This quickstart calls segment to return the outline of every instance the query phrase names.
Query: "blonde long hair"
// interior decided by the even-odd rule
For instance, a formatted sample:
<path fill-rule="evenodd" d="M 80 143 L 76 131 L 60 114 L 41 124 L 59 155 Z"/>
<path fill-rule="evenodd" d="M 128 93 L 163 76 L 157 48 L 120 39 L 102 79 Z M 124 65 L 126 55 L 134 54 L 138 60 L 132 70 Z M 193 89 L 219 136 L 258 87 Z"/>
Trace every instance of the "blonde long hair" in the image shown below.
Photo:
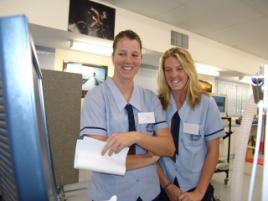
<path fill-rule="evenodd" d="M 168 57 L 173 57 L 177 59 L 188 76 L 188 81 L 185 87 L 186 89 L 186 94 L 187 100 L 192 108 L 193 108 L 198 104 L 200 103 L 201 97 L 203 95 L 208 95 L 208 93 L 201 88 L 198 82 L 198 77 L 196 69 L 192 57 L 188 51 L 184 49 L 175 47 L 177 48 L 171 48 L 164 52 L 164 53 L 161 58 L 159 67 L 157 80 L 159 97 L 161 101 L 163 109 L 166 110 L 169 104 L 170 100 L 170 96 L 171 90 L 166 81 L 164 71 L 164 66 L 165 62 Z"/>

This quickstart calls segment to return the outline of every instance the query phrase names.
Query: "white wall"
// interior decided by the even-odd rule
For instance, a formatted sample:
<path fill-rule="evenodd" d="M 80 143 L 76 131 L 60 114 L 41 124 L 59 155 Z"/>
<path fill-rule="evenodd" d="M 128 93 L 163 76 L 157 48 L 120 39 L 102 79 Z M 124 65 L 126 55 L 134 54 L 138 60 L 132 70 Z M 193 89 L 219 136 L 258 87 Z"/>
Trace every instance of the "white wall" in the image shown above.
<path fill-rule="evenodd" d="M 194 60 L 199 62 L 249 74 L 252 74 L 259 71 L 259 66 L 264 63 L 268 63 L 268 61 L 224 45 L 179 28 L 163 23 L 154 20 L 116 7 L 116 21 L 115 32 L 128 28 L 132 29 L 139 33 L 143 41 L 145 48 L 161 52 L 170 47 L 169 42 L 170 34 L 170 30 L 182 32 L 189 35 L 189 49 L 193 56 Z M 2 16 L 21 13 L 25 13 L 29 17 L 29 21 L 32 23 L 62 30 L 67 30 L 69 6 L 69 0 L 59 0 L 55 1 L 51 0 L 44 1 L 40 0 L 0 0 L 0 12 Z"/>
<path fill-rule="evenodd" d="M 44 0 L 46 1 L 40 0 L 0 0 L 0 16 L 12 15 L 21 14 L 25 14 L 28 18 L 30 23 L 49 27 L 62 30 L 67 30 L 68 20 L 69 0 Z"/>

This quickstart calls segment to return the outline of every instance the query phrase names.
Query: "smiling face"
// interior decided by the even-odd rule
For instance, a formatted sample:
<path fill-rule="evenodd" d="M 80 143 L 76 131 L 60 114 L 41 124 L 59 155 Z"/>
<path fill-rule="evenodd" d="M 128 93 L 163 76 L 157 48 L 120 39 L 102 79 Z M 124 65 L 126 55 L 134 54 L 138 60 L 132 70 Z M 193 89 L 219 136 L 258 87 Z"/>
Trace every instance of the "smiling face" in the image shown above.
<path fill-rule="evenodd" d="M 173 56 L 167 57 L 164 63 L 164 74 L 166 81 L 172 92 L 182 92 L 186 91 L 186 87 L 185 87 L 188 81 L 188 76 L 184 70 L 178 59 Z"/>
<path fill-rule="evenodd" d="M 116 47 L 113 54 L 113 60 L 115 71 L 114 69 L 114 74 L 113 78 L 121 81 L 126 80 L 134 81 L 133 80 L 135 75 L 139 69 L 141 64 L 142 59 L 141 48 L 139 42 L 136 40 L 130 39 L 126 37 L 124 37 L 117 41 Z"/>

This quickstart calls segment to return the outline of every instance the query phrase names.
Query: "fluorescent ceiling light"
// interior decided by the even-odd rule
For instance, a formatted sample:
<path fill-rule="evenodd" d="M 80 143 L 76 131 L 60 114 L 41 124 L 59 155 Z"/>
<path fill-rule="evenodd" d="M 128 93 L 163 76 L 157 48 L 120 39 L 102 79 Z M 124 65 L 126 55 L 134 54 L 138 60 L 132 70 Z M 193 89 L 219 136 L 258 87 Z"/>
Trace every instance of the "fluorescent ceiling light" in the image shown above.
<path fill-rule="evenodd" d="M 197 73 L 206 75 L 215 76 L 215 77 L 219 76 L 219 73 L 218 68 L 208 65 L 199 63 L 195 63 L 196 67 Z"/>
<path fill-rule="evenodd" d="M 105 56 L 111 56 L 112 54 L 112 47 L 111 43 L 107 42 L 106 43 L 102 42 L 87 42 L 75 41 L 71 41 L 71 47 L 72 49 L 82 51 Z"/>

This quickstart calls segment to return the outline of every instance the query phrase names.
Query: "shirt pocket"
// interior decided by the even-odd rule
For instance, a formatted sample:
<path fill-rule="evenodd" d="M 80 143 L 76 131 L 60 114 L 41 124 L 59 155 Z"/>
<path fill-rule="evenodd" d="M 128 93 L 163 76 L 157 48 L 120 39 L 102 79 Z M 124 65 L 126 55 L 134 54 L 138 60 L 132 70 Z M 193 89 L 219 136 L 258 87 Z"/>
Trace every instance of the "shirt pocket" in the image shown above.
<path fill-rule="evenodd" d="M 193 146 L 195 147 L 204 143 L 204 130 L 202 125 L 200 125 L 199 132 L 198 134 L 186 133 L 184 133 L 184 141 L 187 146 Z"/>
<path fill-rule="evenodd" d="M 145 133 L 146 134 L 153 135 L 154 133 L 155 127 L 154 123 L 149 123 L 147 124 L 139 124 L 139 131 Z"/>

